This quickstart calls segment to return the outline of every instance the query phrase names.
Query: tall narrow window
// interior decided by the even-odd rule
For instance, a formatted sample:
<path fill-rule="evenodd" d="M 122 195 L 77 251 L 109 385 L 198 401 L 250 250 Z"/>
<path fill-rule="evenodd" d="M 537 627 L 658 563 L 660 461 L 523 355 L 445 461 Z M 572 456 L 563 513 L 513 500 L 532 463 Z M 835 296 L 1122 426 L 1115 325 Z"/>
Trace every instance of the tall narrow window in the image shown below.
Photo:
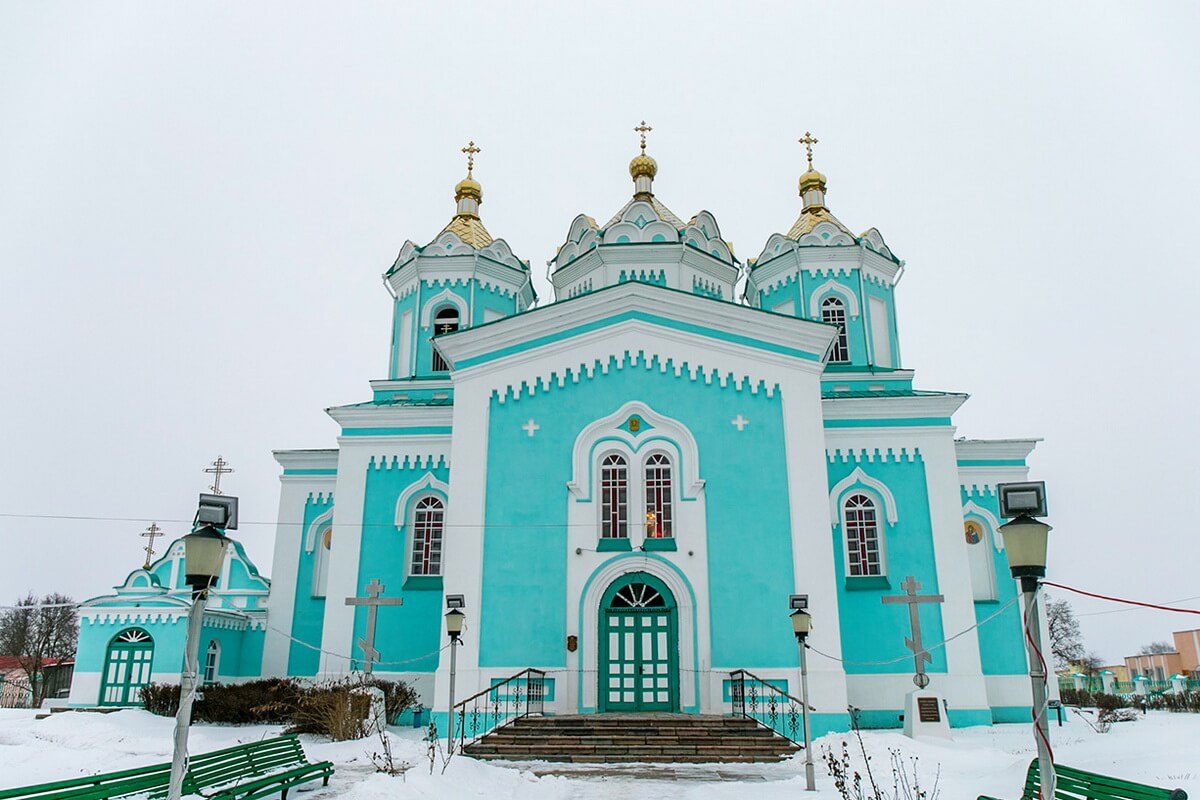
<path fill-rule="evenodd" d="M 214 683 L 217 679 L 219 662 L 220 648 L 219 642 L 215 639 L 210 641 L 206 652 L 203 676 L 203 683 L 206 685 Z"/>
<path fill-rule="evenodd" d="M 313 578 L 312 597 L 326 597 L 331 547 L 332 527 L 325 529 L 319 536 L 314 548 L 313 563 Z"/>
<path fill-rule="evenodd" d="M 672 536 L 672 478 L 670 461 L 665 454 L 656 453 L 647 458 L 645 472 L 645 497 L 646 509 L 645 518 L 647 538 L 666 538 Z"/>
<path fill-rule="evenodd" d="M 415 507 L 412 527 L 413 533 L 413 548 L 410 575 L 441 575 L 444 516 L 444 504 L 438 497 L 427 496 L 418 500 Z"/>
<path fill-rule="evenodd" d="M 611 454 L 604 458 L 601 468 L 602 524 L 601 537 L 607 539 L 628 538 L 628 469 L 624 456 Z"/>
<path fill-rule="evenodd" d="M 874 576 L 883 574 L 880 556 L 877 514 L 874 502 L 865 494 L 854 494 L 846 500 L 843 508 L 844 516 L 844 528 L 847 540 L 848 560 L 848 576 Z"/>
<path fill-rule="evenodd" d="M 829 296 L 822 301 L 821 314 L 822 322 L 838 326 L 838 332 L 831 348 L 829 360 L 830 363 L 844 363 L 850 361 L 846 329 L 846 317 L 845 306 L 840 298 Z"/>
<path fill-rule="evenodd" d="M 434 316 L 433 331 L 435 336 L 459 330 L 459 313 L 457 308 L 453 306 L 445 306 L 438 309 Z M 441 372 L 448 371 L 448 365 L 435 348 L 432 354 L 431 370 L 435 372 Z"/>

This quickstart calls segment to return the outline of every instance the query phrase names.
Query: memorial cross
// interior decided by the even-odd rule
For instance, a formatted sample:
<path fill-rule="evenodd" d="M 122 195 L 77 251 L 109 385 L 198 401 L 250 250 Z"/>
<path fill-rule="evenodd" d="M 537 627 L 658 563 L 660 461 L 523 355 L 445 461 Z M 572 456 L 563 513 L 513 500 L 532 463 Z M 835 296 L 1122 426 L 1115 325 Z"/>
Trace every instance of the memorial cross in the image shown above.
<path fill-rule="evenodd" d="M 373 662 L 379 660 L 380 653 L 374 648 L 377 612 L 379 606 L 399 606 L 403 604 L 403 598 L 386 598 L 380 597 L 386 587 L 376 579 L 365 586 L 366 597 L 351 597 L 345 599 L 345 605 L 350 606 L 367 606 L 367 619 L 365 636 L 357 642 L 363 653 L 365 662 L 364 673 L 371 674 Z"/>
<path fill-rule="evenodd" d="M 915 594 L 922 586 L 913 576 L 908 576 L 899 588 L 905 589 L 906 595 L 886 596 L 880 598 L 884 604 L 908 604 L 912 638 L 905 638 L 905 647 L 914 653 L 915 670 L 914 683 L 921 689 L 928 685 L 929 679 L 924 670 L 924 663 L 933 661 L 930 655 L 924 648 L 922 640 L 918 605 L 924 603 L 944 603 L 944 595 L 921 595 Z"/>

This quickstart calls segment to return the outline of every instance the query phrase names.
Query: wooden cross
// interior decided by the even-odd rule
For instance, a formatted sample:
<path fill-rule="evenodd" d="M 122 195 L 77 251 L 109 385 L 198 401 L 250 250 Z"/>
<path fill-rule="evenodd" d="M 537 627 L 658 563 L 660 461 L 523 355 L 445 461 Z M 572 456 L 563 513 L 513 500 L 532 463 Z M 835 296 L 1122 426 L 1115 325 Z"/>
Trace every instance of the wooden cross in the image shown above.
<path fill-rule="evenodd" d="M 643 119 L 638 127 L 637 125 L 633 130 L 640 134 L 640 145 L 642 154 L 645 155 L 646 145 L 646 133 L 652 131 L 652 127 L 648 126 Z"/>
<path fill-rule="evenodd" d="M 804 138 L 798 140 L 800 143 L 804 144 L 806 148 L 808 167 L 810 171 L 813 169 L 813 164 L 812 145 L 819 142 L 818 138 L 813 137 L 811 133 L 806 131 Z"/>
<path fill-rule="evenodd" d="M 140 534 L 141 536 L 149 539 L 148 545 L 143 548 L 146 553 L 146 557 L 143 569 L 148 569 L 155 554 L 153 547 L 154 539 L 165 535 L 158 527 L 155 521 L 146 531 Z"/>
<path fill-rule="evenodd" d="M 474 155 L 482 151 L 476 146 L 473 140 L 470 140 L 467 147 L 462 148 L 462 152 L 468 155 L 468 177 L 472 177 Z"/>
<path fill-rule="evenodd" d="M 373 662 L 379 660 L 380 653 L 374 648 L 377 612 L 379 606 L 399 606 L 403 604 L 403 598 L 386 598 L 380 597 L 386 587 L 376 579 L 365 586 L 366 597 L 351 597 L 345 599 L 345 605 L 350 606 L 367 606 L 367 619 L 365 637 L 358 640 L 357 644 L 362 649 L 365 662 L 364 673 L 371 674 Z"/>
<path fill-rule="evenodd" d="M 228 462 L 224 461 L 222 456 L 219 455 L 217 460 L 213 461 L 211 466 L 204 469 L 206 473 L 214 474 L 214 484 L 210 488 L 214 494 L 221 495 L 220 482 L 222 475 L 232 473 L 234 470 L 228 467 Z"/>
<path fill-rule="evenodd" d="M 921 586 L 914 576 L 908 576 L 900 587 L 906 591 L 906 595 L 896 596 L 885 596 L 880 599 L 885 604 L 903 603 L 908 605 L 912 638 L 905 638 L 905 647 L 914 653 L 915 670 L 914 683 L 920 688 L 924 688 L 928 683 L 928 677 L 925 673 L 924 664 L 933 660 L 930 654 L 924 649 L 922 641 L 918 604 L 927 603 L 944 603 L 944 595 L 916 595 Z"/>

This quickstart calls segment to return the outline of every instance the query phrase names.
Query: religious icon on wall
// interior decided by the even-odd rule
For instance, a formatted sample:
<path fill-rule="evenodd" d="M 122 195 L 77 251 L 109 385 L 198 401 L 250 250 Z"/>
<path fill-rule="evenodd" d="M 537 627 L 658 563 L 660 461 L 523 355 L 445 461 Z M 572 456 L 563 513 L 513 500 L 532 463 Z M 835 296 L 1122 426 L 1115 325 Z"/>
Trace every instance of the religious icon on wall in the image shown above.
<path fill-rule="evenodd" d="M 967 543 L 972 545 L 977 544 L 982 540 L 982 531 L 979 525 L 973 522 L 965 522 L 965 538 Z"/>

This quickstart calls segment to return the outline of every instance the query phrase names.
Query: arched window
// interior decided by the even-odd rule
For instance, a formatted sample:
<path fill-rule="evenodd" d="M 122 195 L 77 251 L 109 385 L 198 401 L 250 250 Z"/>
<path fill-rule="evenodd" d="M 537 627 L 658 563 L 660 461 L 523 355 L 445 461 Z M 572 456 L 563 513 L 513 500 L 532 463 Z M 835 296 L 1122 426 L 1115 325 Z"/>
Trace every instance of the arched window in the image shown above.
<path fill-rule="evenodd" d="M 328 580 L 329 565 L 331 550 L 332 527 L 327 527 L 319 534 L 313 554 L 313 574 L 312 597 L 325 597 Z"/>
<path fill-rule="evenodd" d="M 215 639 L 210 641 L 206 653 L 203 674 L 203 684 L 207 685 L 215 682 L 217 678 L 219 668 L 220 646 L 219 642 Z"/>
<path fill-rule="evenodd" d="M 459 330 L 459 310 L 454 306 L 448 305 L 440 308 L 435 313 L 433 323 L 433 332 L 435 336 Z M 449 367 L 436 348 L 432 354 L 431 370 L 435 372 L 441 372 L 448 371 Z"/>
<path fill-rule="evenodd" d="M 646 460 L 645 475 L 645 517 L 647 538 L 668 538 L 672 536 L 672 477 L 670 459 L 663 453 L 654 453 Z"/>
<path fill-rule="evenodd" d="M 602 516 L 601 537 L 607 539 L 627 539 L 629 534 L 628 529 L 628 468 L 626 458 L 617 454 L 610 454 L 603 459 L 601 470 L 601 510 Z"/>
<path fill-rule="evenodd" d="M 438 497 L 427 496 L 419 499 L 415 505 L 412 524 L 413 538 L 412 556 L 410 574 L 416 576 L 441 575 L 442 559 L 442 545 L 444 521 L 444 504 Z"/>
<path fill-rule="evenodd" d="M 874 501 L 865 494 L 854 494 L 847 498 L 843 506 L 843 519 L 847 548 L 847 576 L 877 576 L 883 574 L 881 559 L 877 512 Z"/>
<path fill-rule="evenodd" d="M 828 296 L 821 303 L 821 314 L 822 322 L 838 326 L 838 332 L 830 351 L 829 363 L 845 363 L 850 360 L 846 329 L 846 317 L 845 306 L 842 300 L 835 296 Z"/>

